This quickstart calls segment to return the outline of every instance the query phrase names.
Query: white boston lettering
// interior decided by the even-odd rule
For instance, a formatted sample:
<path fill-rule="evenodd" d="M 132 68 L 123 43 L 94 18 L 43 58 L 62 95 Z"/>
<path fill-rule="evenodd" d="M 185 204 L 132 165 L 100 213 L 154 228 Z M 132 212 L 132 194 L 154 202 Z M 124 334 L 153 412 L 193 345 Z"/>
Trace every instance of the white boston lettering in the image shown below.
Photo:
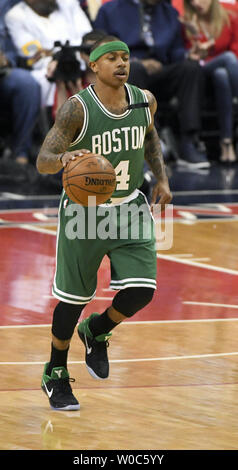
<path fill-rule="evenodd" d="M 103 154 L 103 155 L 107 155 L 111 153 L 112 151 L 112 144 L 111 135 L 110 131 L 105 131 L 102 135 Z"/>
<path fill-rule="evenodd" d="M 92 138 L 92 152 L 99 154 L 108 155 L 113 152 L 117 153 L 123 151 L 137 150 L 143 147 L 146 129 L 146 126 L 133 126 L 132 128 L 128 127 L 116 128 L 111 131 L 107 130 L 101 134 L 93 135 Z"/>
<path fill-rule="evenodd" d="M 117 135 L 120 135 L 120 129 L 114 129 L 112 132 L 112 140 L 116 145 L 113 146 L 113 152 L 121 152 L 122 148 L 121 138 Z"/>
<path fill-rule="evenodd" d="M 133 150 L 139 148 L 139 128 L 137 126 L 133 126 L 131 130 L 131 145 Z"/>
<path fill-rule="evenodd" d="M 139 144 L 139 148 L 142 148 L 144 143 L 145 138 L 146 128 L 145 126 L 140 126 L 139 131 L 140 129 Z"/>
<path fill-rule="evenodd" d="M 129 150 L 129 143 L 128 134 L 130 130 L 130 127 L 123 127 L 122 129 L 121 127 L 121 131 L 124 133 L 125 145 L 125 150 Z"/>
<path fill-rule="evenodd" d="M 99 135 L 93 135 L 92 138 L 92 152 L 100 155 L 102 154 L 101 145 L 101 135 L 97 134 Z"/>

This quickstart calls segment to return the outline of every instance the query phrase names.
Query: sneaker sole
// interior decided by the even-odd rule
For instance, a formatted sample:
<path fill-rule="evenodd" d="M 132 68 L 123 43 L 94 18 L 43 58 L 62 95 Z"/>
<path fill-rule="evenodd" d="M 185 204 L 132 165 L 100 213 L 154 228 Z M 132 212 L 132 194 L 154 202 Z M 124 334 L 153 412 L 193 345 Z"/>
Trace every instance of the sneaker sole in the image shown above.
<path fill-rule="evenodd" d="M 95 372 L 94 372 L 87 364 L 86 362 L 86 367 L 89 373 L 94 379 L 101 380 L 105 380 L 110 376 L 104 377 L 97 376 Z"/>
<path fill-rule="evenodd" d="M 76 411 L 80 409 L 80 404 L 76 405 L 69 405 L 66 407 L 56 408 L 51 405 L 50 404 L 51 409 L 55 410 L 56 411 Z"/>

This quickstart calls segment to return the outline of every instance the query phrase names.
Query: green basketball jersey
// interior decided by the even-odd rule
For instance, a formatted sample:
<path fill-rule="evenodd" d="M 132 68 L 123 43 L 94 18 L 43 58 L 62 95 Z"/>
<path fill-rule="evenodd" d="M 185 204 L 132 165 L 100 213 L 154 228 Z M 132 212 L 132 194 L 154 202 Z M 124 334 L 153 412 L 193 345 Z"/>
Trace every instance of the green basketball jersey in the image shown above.
<path fill-rule="evenodd" d="M 100 154 L 106 157 L 111 163 L 115 169 L 117 177 L 117 185 L 112 197 L 125 197 L 131 194 L 134 190 L 142 185 L 143 181 L 144 149 L 144 142 L 146 131 L 151 122 L 151 116 L 149 108 L 144 106 L 127 109 L 123 114 L 119 115 L 113 114 L 107 110 L 97 96 L 92 85 L 74 95 L 82 104 L 84 111 L 84 121 L 82 129 L 79 135 L 71 144 L 69 150 L 70 151 L 82 148 L 87 149 L 96 154 Z M 128 95 L 129 105 L 141 103 L 148 103 L 146 95 L 144 91 L 132 85 L 127 84 L 125 85 Z"/>

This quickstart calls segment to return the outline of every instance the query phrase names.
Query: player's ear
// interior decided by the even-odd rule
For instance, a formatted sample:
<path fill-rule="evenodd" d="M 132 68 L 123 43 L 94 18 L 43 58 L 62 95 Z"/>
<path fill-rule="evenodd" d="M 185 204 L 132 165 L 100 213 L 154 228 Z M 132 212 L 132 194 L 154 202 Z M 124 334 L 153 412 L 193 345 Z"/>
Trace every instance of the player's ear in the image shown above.
<path fill-rule="evenodd" d="M 97 71 L 97 62 L 95 61 L 93 62 L 91 62 L 89 63 L 90 67 L 95 74 Z"/>

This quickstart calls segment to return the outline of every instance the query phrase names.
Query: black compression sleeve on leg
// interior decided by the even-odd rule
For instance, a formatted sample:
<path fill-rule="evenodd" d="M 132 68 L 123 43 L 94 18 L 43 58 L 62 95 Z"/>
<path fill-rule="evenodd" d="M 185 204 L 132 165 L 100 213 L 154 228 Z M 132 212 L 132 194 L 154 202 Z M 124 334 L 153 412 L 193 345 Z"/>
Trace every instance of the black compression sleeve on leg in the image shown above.
<path fill-rule="evenodd" d="M 56 306 L 53 315 L 52 328 L 52 332 L 55 337 L 61 340 L 67 340 L 71 338 L 74 332 L 75 327 L 82 311 L 86 304 L 81 305 L 75 304 L 71 304 L 60 301 Z"/>
<path fill-rule="evenodd" d="M 122 289 L 116 294 L 113 300 L 112 305 L 117 311 L 121 313 L 127 317 L 131 317 L 138 311 L 143 308 L 152 300 L 154 292 L 154 288 L 144 287 L 132 287 L 130 288 Z"/>

